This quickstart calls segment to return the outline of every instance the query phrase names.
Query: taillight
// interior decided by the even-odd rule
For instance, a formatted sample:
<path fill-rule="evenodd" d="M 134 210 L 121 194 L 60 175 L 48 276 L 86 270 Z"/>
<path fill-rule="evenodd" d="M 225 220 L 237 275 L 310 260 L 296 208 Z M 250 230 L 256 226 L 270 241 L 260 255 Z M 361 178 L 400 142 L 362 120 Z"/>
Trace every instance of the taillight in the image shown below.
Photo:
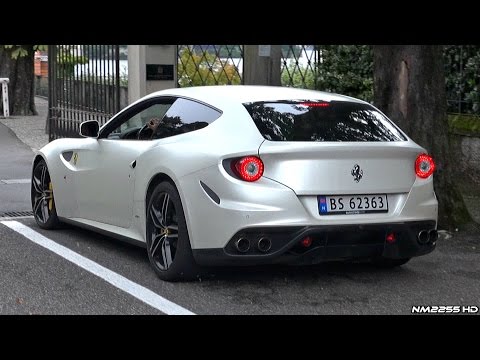
<path fill-rule="evenodd" d="M 264 165 L 261 159 L 255 156 L 247 156 L 237 160 L 232 163 L 232 168 L 235 172 L 241 179 L 245 181 L 252 182 L 259 180 L 263 174 L 264 169 Z"/>
<path fill-rule="evenodd" d="M 432 157 L 426 154 L 420 154 L 417 158 L 415 164 L 415 171 L 417 176 L 421 178 L 425 179 L 431 176 L 433 173 L 435 169 L 435 165 L 434 161 Z"/>

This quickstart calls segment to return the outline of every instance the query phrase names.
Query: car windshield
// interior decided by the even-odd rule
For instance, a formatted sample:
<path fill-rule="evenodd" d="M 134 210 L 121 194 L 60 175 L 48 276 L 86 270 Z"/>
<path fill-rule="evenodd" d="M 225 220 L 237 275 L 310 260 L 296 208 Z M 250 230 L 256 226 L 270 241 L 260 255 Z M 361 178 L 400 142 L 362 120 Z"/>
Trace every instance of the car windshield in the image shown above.
<path fill-rule="evenodd" d="M 335 142 L 344 141 L 351 142 L 380 141 L 405 141 L 406 139 L 390 120 L 369 104 L 344 101 L 337 101 L 325 102 L 314 100 L 316 101 L 286 101 L 245 103 L 244 105 L 250 114 L 258 129 L 265 139 L 273 141 L 328 141 Z"/>

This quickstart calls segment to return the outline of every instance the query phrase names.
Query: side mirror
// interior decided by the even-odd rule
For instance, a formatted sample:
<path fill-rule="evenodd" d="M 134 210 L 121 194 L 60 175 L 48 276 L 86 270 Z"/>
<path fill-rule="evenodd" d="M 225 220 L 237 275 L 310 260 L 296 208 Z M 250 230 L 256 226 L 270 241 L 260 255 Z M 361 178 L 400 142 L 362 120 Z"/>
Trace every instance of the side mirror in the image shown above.
<path fill-rule="evenodd" d="M 94 137 L 94 138 L 98 137 L 99 129 L 99 125 L 98 121 L 94 120 L 91 120 L 83 122 L 80 125 L 80 135 L 83 137 Z"/>

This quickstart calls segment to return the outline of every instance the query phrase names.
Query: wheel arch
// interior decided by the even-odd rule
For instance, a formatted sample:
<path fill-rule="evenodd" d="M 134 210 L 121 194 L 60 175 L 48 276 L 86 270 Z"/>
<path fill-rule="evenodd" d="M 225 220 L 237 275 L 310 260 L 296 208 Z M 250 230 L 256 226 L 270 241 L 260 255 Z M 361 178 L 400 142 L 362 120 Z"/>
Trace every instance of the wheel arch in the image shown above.
<path fill-rule="evenodd" d="M 33 178 L 35 169 L 41 161 L 43 161 L 49 173 L 50 181 L 52 185 L 54 181 L 50 169 L 49 165 L 45 156 L 41 152 L 36 152 L 32 163 L 31 176 L 31 197 L 30 197 L 32 205 L 32 209 L 35 213 L 34 201 L 32 193 L 33 191 L 33 184 L 34 180 Z M 60 221 L 59 221 L 57 212 L 57 208 L 56 203 L 53 208 L 49 208 L 49 217 L 47 221 L 43 220 L 43 223 L 39 222 L 34 213 L 36 222 L 41 228 L 46 229 L 54 229 L 58 227 Z M 52 200 L 55 201 L 55 199 Z"/>
<path fill-rule="evenodd" d="M 49 171 L 50 175 L 50 180 L 55 188 L 56 183 L 56 181 L 55 183 L 56 178 L 54 173 L 51 172 L 55 170 L 56 169 L 52 169 L 46 156 L 42 153 L 37 152 L 34 158 L 32 165 L 31 174 L 31 179 L 33 176 L 33 172 L 38 163 L 42 160 L 46 163 L 48 171 Z"/>
<path fill-rule="evenodd" d="M 186 223 L 187 231 L 189 234 L 189 240 L 191 245 L 190 224 L 188 216 L 188 212 L 186 210 L 187 205 L 182 192 L 175 180 L 171 176 L 164 172 L 159 172 L 152 176 L 148 184 L 147 189 L 145 193 L 144 204 L 144 226 L 143 230 L 145 234 L 146 228 L 146 224 L 148 213 L 147 215 L 149 199 L 155 188 L 159 184 L 163 182 L 168 182 L 174 186 L 179 195 L 180 199 L 182 205 Z"/>
<path fill-rule="evenodd" d="M 37 152 L 32 163 L 30 178 L 33 179 L 33 173 L 35 168 L 38 164 L 39 162 L 43 160 L 46 163 L 48 171 L 49 171 L 50 175 L 50 180 L 55 187 L 55 184 L 51 171 L 49 164 L 46 157 L 45 158 L 44 154 L 38 153 Z"/>
<path fill-rule="evenodd" d="M 37 153 L 34 158 L 32 166 L 32 174 L 31 174 L 33 177 L 33 171 L 37 164 L 42 160 L 44 160 L 48 168 L 48 164 L 46 159 L 42 154 L 38 153 Z"/>
<path fill-rule="evenodd" d="M 166 181 L 172 184 L 176 189 L 179 192 L 178 187 L 175 182 L 170 176 L 165 173 L 161 172 L 160 172 L 156 174 L 151 178 L 147 187 L 147 192 L 146 190 L 144 201 L 145 199 L 145 211 L 147 210 L 148 202 L 151 194 L 152 194 L 155 187 L 162 182 Z"/>

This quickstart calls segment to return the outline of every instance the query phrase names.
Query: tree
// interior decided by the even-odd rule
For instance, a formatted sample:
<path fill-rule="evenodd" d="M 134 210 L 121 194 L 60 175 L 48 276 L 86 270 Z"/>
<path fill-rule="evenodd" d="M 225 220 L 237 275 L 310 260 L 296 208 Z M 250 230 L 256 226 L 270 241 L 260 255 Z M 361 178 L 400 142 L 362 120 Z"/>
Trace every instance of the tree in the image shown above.
<path fill-rule="evenodd" d="M 0 45 L 0 77 L 9 78 L 9 99 L 10 113 L 13 115 L 25 116 L 23 115 L 37 115 L 34 99 L 34 54 L 36 50 L 43 50 L 45 45 Z"/>
<path fill-rule="evenodd" d="M 320 60 L 318 64 L 314 63 L 315 58 L 311 58 L 312 63 L 303 65 L 297 60 L 299 56 L 293 57 L 292 52 L 288 53 L 290 57 L 286 56 L 284 51 L 284 57 L 286 64 L 282 72 L 282 84 L 288 86 L 314 89 L 347 95 L 359 98 L 369 102 L 373 100 L 373 59 L 371 46 L 365 45 L 318 45 L 319 54 Z"/>
<path fill-rule="evenodd" d="M 373 58 L 371 45 L 320 45 L 321 55 L 321 60 L 318 70 L 317 89 L 332 92 L 334 92 L 359 98 L 369 102 L 373 100 Z"/>
<path fill-rule="evenodd" d="M 469 113 L 480 114 L 480 45 L 448 45 L 444 47 L 445 69 L 448 111 L 456 113 Z"/>
<path fill-rule="evenodd" d="M 379 45 L 373 47 L 374 59 L 374 103 L 408 134 L 413 140 L 425 148 L 435 158 L 437 169 L 434 179 L 434 185 L 439 204 L 439 226 L 450 229 L 471 220 L 460 193 L 453 181 L 454 164 L 451 158 L 448 131 L 444 65 L 441 46 L 427 45 L 393 45 L 389 46 Z"/>
<path fill-rule="evenodd" d="M 89 59 L 85 56 L 79 54 L 78 46 L 74 45 L 57 45 L 57 77 L 61 77 L 70 78 L 74 77 L 75 66 L 81 64 L 87 64 Z M 110 58 L 113 58 L 113 55 L 110 55 Z M 105 51 L 102 52 L 105 54 Z"/>

